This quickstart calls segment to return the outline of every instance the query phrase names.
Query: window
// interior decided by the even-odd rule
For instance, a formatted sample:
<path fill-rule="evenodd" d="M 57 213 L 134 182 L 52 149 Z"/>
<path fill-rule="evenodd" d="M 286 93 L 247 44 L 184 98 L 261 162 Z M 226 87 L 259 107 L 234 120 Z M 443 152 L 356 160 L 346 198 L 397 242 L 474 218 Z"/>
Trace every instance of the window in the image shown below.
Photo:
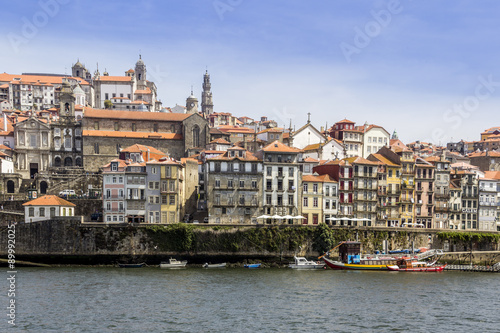
<path fill-rule="evenodd" d="M 228 186 L 227 184 L 228 188 L 232 188 L 233 186 L 233 180 L 231 179 L 228 180 Z"/>
<path fill-rule="evenodd" d="M 171 205 L 175 205 L 175 195 L 170 195 L 169 198 L 169 204 Z"/>
<path fill-rule="evenodd" d="M 325 200 L 325 209 L 330 209 L 330 200 Z"/>
<path fill-rule="evenodd" d="M 252 188 L 255 188 L 253 189 L 257 188 L 257 181 L 256 180 L 252 180 Z"/>
<path fill-rule="evenodd" d="M 330 194 L 330 187 L 329 186 L 325 186 L 325 196 L 329 196 Z"/>
<path fill-rule="evenodd" d="M 244 188 L 245 186 L 245 181 L 244 180 L 240 180 L 239 182 L 239 186 L 240 188 Z"/>
<path fill-rule="evenodd" d="M 288 198 L 288 205 L 294 205 L 294 199 L 293 195 L 289 195 Z"/>
<path fill-rule="evenodd" d="M 308 192 L 308 183 L 304 183 L 303 186 L 303 191 L 304 193 Z"/>
<path fill-rule="evenodd" d="M 94 130 L 99 130 L 99 123 L 100 122 L 96 121 L 94 123 Z"/>
<path fill-rule="evenodd" d="M 313 207 L 318 207 L 318 199 L 319 198 L 315 197 L 313 199 Z"/>
<path fill-rule="evenodd" d="M 272 167 L 267 167 L 267 176 L 271 176 L 272 174 Z"/>
<path fill-rule="evenodd" d="M 313 192 L 316 193 L 318 192 L 318 185 L 319 184 L 315 183 L 313 185 Z"/>
<path fill-rule="evenodd" d="M 94 154 L 99 154 L 99 143 L 94 143 Z"/>
<path fill-rule="evenodd" d="M 303 199 L 303 205 L 304 207 L 308 207 L 308 199 L 309 198 L 305 197 Z"/>
<path fill-rule="evenodd" d="M 267 196 L 266 194 L 266 205 L 271 205 L 272 203 L 272 197 L 269 193 Z"/>
<path fill-rule="evenodd" d="M 215 182 L 215 187 L 218 188 L 220 187 L 220 179 L 216 179 Z"/>
<path fill-rule="evenodd" d="M 119 123 L 118 122 L 114 122 L 114 130 L 117 131 L 119 130 Z"/>
<path fill-rule="evenodd" d="M 34 217 L 34 207 L 30 207 L 29 210 L 29 217 Z"/>
<path fill-rule="evenodd" d="M 136 123 L 132 123 L 132 131 L 136 132 L 135 131 L 137 130 L 136 125 Z"/>
<path fill-rule="evenodd" d="M 288 173 L 289 177 L 293 177 L 294 175 L 294 169 L 293 167 L 289 167 L 288 169 Z"/>

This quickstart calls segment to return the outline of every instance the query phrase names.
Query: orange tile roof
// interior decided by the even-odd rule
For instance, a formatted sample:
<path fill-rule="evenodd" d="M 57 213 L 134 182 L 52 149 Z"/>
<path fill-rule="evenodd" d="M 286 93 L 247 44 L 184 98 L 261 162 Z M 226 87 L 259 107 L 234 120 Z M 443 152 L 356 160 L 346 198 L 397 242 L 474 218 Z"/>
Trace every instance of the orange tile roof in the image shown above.
<path fill-rule="evenodd" d="M 229 157 L 229 152 L 223 152 L 223 154 L 207 159 L 210 160 L 228 160 L 226 161 L 233 160 L 252 161 L 256 161 L 260 160 L 256 157 L 250 152 L 245 150 L 244 153 L 244 157 L 235 156 L 233 157 Z"/>
<path fill-rule="evenodd" d="M 131 81 L 132 77 L 130 76 L 98 76 L 100 77 L 96 80 L 98 81 L 111 82 L 117 81 L 124 82 Z"/>
<path fill-rule="evenodd" d="M 32 200 L 23 204 L 23 206 L 66 206 L 75 207 L 76 205 L 59 197 L 55 195 L 45 195 L 43 196 Z"/>
<path fill-rule="evenodd" d="M 315 163 L 319 163 L 319 160 L 309 157 L 308 157 L 304 159 L 304 162 Z"/>
<path fill-rule="evenodd" d="M 339 123 L 351 123 L 353 124 L 356 123 L 345 118 L 342 120 L 337 122 L 336 124 Z"/>
<path fill-rule="evenodd" d="M 143 132 L 134 132 L 114 131 L 92 130 L 83 130 L 83 136 L 92 137 L 112 137 L 135 138 L 140 138 L 159 139 L 182 140 L 183 138 L 182 134 L 172 133 Z"/>
<path fill-rule="evenodd" d="M 230 145 L 231 143 L 227 141 L 222 138 L 218 138 L 218 139 L 213 140 L 209 143 L 225 144 L 226 144 Z"/>
<path fill-rule="evenodd" d="M 264 153 L 265 152 L 278 152 L 297 153 L 302 152 L 302 150 L 294 147 L 290 147 L 276 140 L 263 148 Z"/>
<path fill-rule="evenodd" d="M 94 109 L 87 106 L 84 110 L 85 114 L 85 118 L 93 118 L 116 119 L 143 120 L 145 119 L 149 120 L 166 121 L 182 121 L 186 119 L 191 116 L 191 114 L 175 113 L 154 112 L 128 111 L 107 110 L 103 109 Z"/>
<path fill-rule="evenodd" d="M 472 157 L 500 157 L 500 153 L 495 151 L 490 151 L 486 152 L 482 151 L 484 152 L 475 152 L 468 155 L 467 157 L 471 158 Z"/>
<path fill-rule="evenodd" d="M 75 80 L 81 84 L 79 85 L 89 85 L 88 82 L 78 77 L 63 76 L 41 75 L 30 75 L 14 74 L 0 73 L 0 82 L 10 82 L 16 78 L 21 78 L 21 82 L 24 84 L 30 84 L 41 82 L 39 83 L 56 84 L 62 84 L 63 80 Z M 19 84 L 19 81 L 13 81 L 12 84 Z"/>
<path fill-rule="evenodd" d="M 143 90 L 137 90 L 133 93 L 136 94 L 150 94 L 152 93 L 150 88 L 149 87 L 145 87 L 147 88 Z"/>
<path fill-rule="evenodd" d="M 352 157 L 343 159 L 351 164 L 365 164 L 374 165 L 378 165 L 378 163 L 376 162 L 370 161 L 361 157 L 357 156 Z"/>
<path fill-rule="evenodd" d="M 327 182 L 334 183 L 338 182 L 336 181 L 327 174 L 323 174 L 325 175 L 303 175 L 302 177 L 302 181 L 305 182 Z"/>
<path fill-rule="evenodd" d="M 128 147 L 121 150 L 123 152 L 146 152 L 149 150 L 150 153 L 153 153 L 165 156 L 168 156 L 165 153 L 153 147 L 139 144 L 135 144 L 133 145 Z"/>
<path fill-rule="evenodd" d="M 258 134 L 270 132 L 273 133 L 282 133 L 284 129 L 282 128 L 280 128 L 276 127 L 278 128 L 268 128 L 263 130 L 259 132 L 258 133 Z"/>
<path fill-rule="evenodd" d="M 485 171 L 484 173 L 486 178 L 498 180 L 500 180 L 500 171 Z"/>

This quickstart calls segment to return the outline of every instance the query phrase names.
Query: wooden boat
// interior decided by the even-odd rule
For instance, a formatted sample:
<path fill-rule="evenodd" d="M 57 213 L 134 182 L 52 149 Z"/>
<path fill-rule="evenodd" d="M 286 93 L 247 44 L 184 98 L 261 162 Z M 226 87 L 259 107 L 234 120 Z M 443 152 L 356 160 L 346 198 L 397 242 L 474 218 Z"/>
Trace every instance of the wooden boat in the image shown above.
<path fill-rule="evenodd" d="M 226 263 L 221 263 L 213 264 L 205 263 L 203 266 L 203 268 L 224 268 L 226 267 Z"/>
<path fill-rule="evenodd" d="M 160 268 L 185 268 L 187 261 L 178 261 L 178 260 L 174 258 L 170 258 L 168 262 L 161 262 L 160 264 Z"/>
<path fill-rule="evenodd" d="M 245 263 L 244 268 L 260 268 L 261 264 L 262 263 L 257 263 L 255 264 L 246 264 Z"/>
<path fill-rule="evenodd" d="M 322 258 L 328 267 L 337 270 L 379 270 L 388 271 L 388 266 L 396 265 L 396 258 L 389 256 L 370 255 L 361 257 L 361 243 L 357 242 L 346 241 L 339 244 L 339 260 L 337 261 L 329 259 L 324 256 Z"/>
<path fill-rule="evenodd" d="M 304 257 L 294 257 L 294 263 L 289 263 L 289 268 L 296 269 L 323 269 L 325 265 L 326 264 L 316 261 L 310 261 L 308 260 Z"/>
<path fill-rule="evenodd" d="M 411 258 L 400 258 L 396 263 L 396 265 L 388 265 L 387 268 L 391 271 L 415 272 L 439 272 L 443 271 L 447 264 L 441 265 L 436 265 L 421 261 Z"/>
<path fill-rule="evenodd" d="M 145 266 L 147 264 L 143 263 L 131 264 L 126 264 L 118 263 L 119 267 L 122 268 L 140 268 Z"/>

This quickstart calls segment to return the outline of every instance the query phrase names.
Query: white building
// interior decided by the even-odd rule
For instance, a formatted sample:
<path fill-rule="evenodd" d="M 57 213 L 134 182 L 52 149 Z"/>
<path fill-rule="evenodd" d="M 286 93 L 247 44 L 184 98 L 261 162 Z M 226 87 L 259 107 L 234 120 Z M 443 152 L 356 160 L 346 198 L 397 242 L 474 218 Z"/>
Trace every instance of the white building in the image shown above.
<path fill-rule="evenodd" d="M 497 229 L 496 225 L 497 205 L 497 179 L 481 178 L 479 180 L 479 199 L 478 230 L 485 231 L 496 231 Z"/>
<path fill-rule="evenodd" d="M 38 221 L 49 220 L 54 217 L 74 216 L 75 210 L 76 205 L 61 198 L 54 195 L 45 195 L 41 197 L 30 201 L 23 204 L 25 211 L 25 223 L 37 222 Z"/>
<path fill-rule="evenodd" d="M 363 151 L 362 156 L 363 158 L 367 158 L 371 153 L 377 153 L 381 148 L 385 146 L 389 146 L 390 134 L 383 127 L 375 125 L 369 125 L 365 124 L 365 125 L 361 127 L 362 131 L 364 132 L 362 137 L 363 141 L 362 147 Z"/>

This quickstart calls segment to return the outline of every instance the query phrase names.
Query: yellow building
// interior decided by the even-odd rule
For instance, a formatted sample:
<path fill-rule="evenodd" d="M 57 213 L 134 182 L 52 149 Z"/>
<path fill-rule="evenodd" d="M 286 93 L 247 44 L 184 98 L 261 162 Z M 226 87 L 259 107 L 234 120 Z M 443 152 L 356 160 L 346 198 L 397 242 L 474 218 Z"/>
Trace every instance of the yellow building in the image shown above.
<path fill-rule="evenodd" d="M 160 167 L 161 177 L 160 182 L 161 204 L 161 223 L 175 223 L 180 222 L 183 217 L 184 212 L 183 201 L 184 196 L 183 193 L 182 174 L 183 168 L 181 163 L 171 159 L 167 159 L 157 162 Z"/>
<path fill-rule="evenodd" d="M 376 224 L 391 227 L 395 227 L 400 225 L 399 201 L 401 192 L 401 165 L 389 159 L 382 155 L 377 153 L 369 156 L 368 159 L 372 161 L 377 161 L 380 163 L 380 167 L 384 172 L 379 173 L 378 203 L 379 213 L 377 217 L 377 222 L 382 222 Z"/>
<path fill-rule="evenodd" d="M 325 210 L 329 216 L 336 215 L 337 209 L 337 182 L 328 175 L 324 175 L 304 175 L 302 178 L 302 186 L 303 190 L 302 199 L 302 215 L 304 218 L 302 224 L 316 225 L 320 223 L 324 223 Z"/>

